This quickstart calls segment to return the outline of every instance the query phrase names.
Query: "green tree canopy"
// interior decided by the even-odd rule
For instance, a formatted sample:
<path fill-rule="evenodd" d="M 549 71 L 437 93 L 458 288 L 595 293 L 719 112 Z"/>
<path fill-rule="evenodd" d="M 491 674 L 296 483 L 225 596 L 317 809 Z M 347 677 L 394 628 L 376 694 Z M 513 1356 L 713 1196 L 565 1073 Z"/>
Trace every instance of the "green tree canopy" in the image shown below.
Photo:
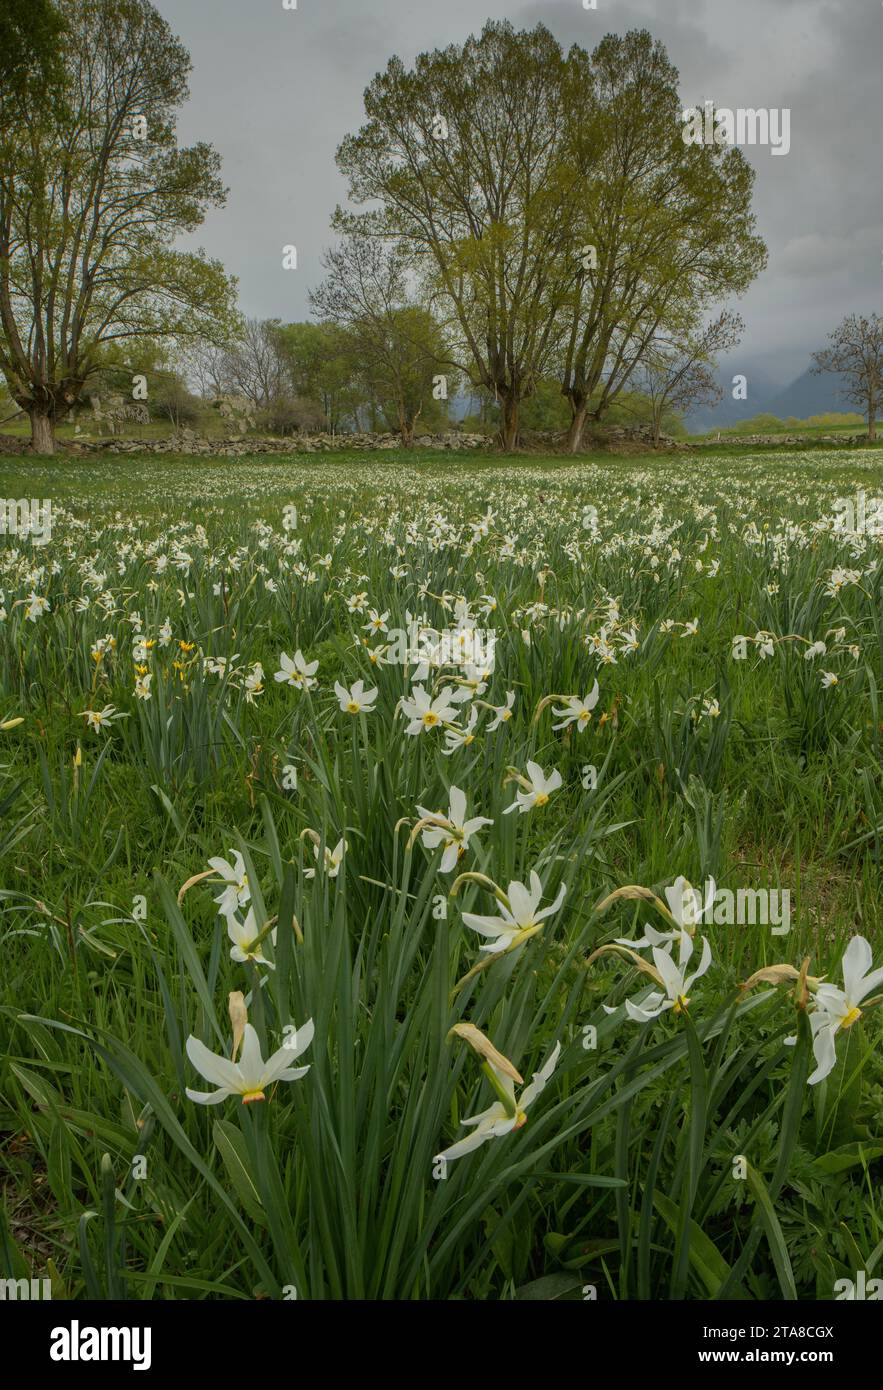
<path fill-rule="evenodd" d="M 360 393 L 356 382 L 357 362 L 353 339 L 345 327 L 336 323 L 299 322 L 281 326 L 278 331 L 279 351 L 287 365 L 294 391 L 299 398 L 320 403 L 330 429 L 337 430 L 353 416 L 359 405 Z"/>
<path fill-rule="evenodd" d="M 400 242 L 420 268 L 432 304 L 448 331 L 459 339 L 460 351 L 474 384 L 494 392 L 502 407 L 504 441 L 511 445 L 517 436 L 519 404 L 542 374 L 554 346 L 565 189 L 551 177 L 562 146 L 564 124 L 561 94 L 562 50 L 545 26 L 518 35 L 509 23 L 491 23 L 461 46 L 421 55 L 410 72 L 394 57 L 364 95 L 368 123 L 338 150 L 338 162 L 356 203 L 379 199 L 381 209 L 355 218 L 339 212 L 337 226 L 372 233 Z"/>
<path fill-rule="evenodd" d="M 174 115 L 188 94 L 189 56 L 149 0 L 62 0 L 59 8 L 66 23 L 62 53 L 64 112 L 51 105 L 29 109 L 4 144 L 0 181 L 0 365 L 15 401 L 30 415 L 34 450 L 50 454 L 54 449 L 54 428 L 82 395 L 108 343 L 136 343 L 142 338 L 183 340 L 227 334 L 235 320 L 234 285 L 216 260 L 173 248 L 177 235 L 198 228 L 208 207 L 225 201 L 217 154 L 206 144 L 178 147 Z"/>
<path fill-rule="evenodd" d="M 310 295 L 312 306 L 325 322 L 346 327 L 355 375 L 373 406 L 380 410 L 390 427 L 400 432 L 404 444 L 411 444 L 418 416 L 430 424 L 445 415 L 438 402 L 447 398 L 448 382 L 454 380 L 454 370 L 441 329 L 430 311 L 409 301 L 405 261 L 400 252 L 369 236 L 351 236 L 325 255 L 326 280 Z"/>
<path fill-rule="evenodd" d="M 38 101 L 43 104 L 63 85 L 63 64 L 61 58 L 60 45 L 65 25 L 63 16 L 52 0 L 4 0 L 0 13 L 0 130 L 7 133 L 10 123 L 21 118 L 25 108 Z"/>
<path fill-rule="evenodd" d="M 572 444 L 577 447 L 588 410 L 601 417 L 626 385 L 660 328 L 684 333 L 716 298 L 743 291 L 765 263 L 765 246 L 755 234 L 751 203 L 753 173 L 739 150 L 685 143 L 676 74 L 662 46 L 643 30 L 605 38 L 591 55 L 576 46 L 566 55 L 545 26 L 518 33 L 507 23 L 489 22 L 477 39 L 419 56 L 411 70 L 395 57 L 365 92 L 366 124 L 342 143 L 337 156 L 354 204 L 379 203 L 367 213 L 336 212 L 336 227 L 397 242 L 422 277 L 427 302 L 446 330 L 473 385 L 491 393 L 500 406 L 504 447 L 516 443 L 520 405 L 543 378 L 556 374 L 572 412 Z"/>

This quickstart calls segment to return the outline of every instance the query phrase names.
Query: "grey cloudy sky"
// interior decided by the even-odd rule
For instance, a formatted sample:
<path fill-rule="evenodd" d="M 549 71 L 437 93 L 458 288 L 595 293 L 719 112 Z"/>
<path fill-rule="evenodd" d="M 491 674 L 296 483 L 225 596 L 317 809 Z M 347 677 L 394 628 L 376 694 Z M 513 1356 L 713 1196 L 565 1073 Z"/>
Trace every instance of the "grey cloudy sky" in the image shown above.
<path fill-rule="evenodd" d="M 194 64 L 190 99 L 178 124 L 183 141 L 210 140 L 221 153 L 229 197 L 226 208 L 211 214 L 195 240 L 239 277 L 241 306 L 250 315 L 290 320 L 308 317 L 307 290 L 321 279 L 320 254 L 330 240 L 329 217 L 347 191 L 333 160 L 339 141 L 363 122 L 363 89 L 394 53 L 409 64 L 419 52 L 461 41 L 490 18 L 507 18 L 520 29 L 543 21 L 566 47 L 575 41 L 590 49 L 605 34 L 643 26 L 663 42 L 680 73 L 682 104 L 791 109 L 791 149 L 783 158 L 760 146 L 744 150 L 757 172 L 755 199 L 759 230 L 770 248 L 769 267 L 737 305 L 748 331 L 731 364 L 783 385 L 808 366 L 809 354 L 847 311 L 883 311 L 883 205 L 880 192 L 881 146 L 880 72 L 883 55 L 883 4 L 874 0 L 597 0 L 597 10 L 584 10 L 581 0 L 298 0 L 298 11 L 284 11 L 281 0 L 153 0 L 190 51 Z M 283 271 L 280 248 L 290 242 L 298 247 L 299 270 Z"/>

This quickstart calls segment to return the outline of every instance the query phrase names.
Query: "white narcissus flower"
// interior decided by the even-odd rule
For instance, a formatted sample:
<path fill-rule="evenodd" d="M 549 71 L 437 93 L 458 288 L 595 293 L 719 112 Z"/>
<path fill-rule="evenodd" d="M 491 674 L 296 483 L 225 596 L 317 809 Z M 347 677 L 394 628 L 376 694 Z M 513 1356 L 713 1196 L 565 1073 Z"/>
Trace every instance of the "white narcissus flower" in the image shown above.
<path fill-rule="evenodd" d="M 826 591 L 829 595 L 834 597 L 838 596 L 842 588 L 858 582 L 860 575 L 859 571 L 841 568 L 835 568 L 826 584 Z"/>
<path fill-rule="evenodd" d="M 450 872 L 467 849 L 470 837 L 484 826 L 493 824 L 493 820 L 482 815 L 466 820 L 467 798 L 464 791 L 452 785 L 450 789 L 449 810 L 447 816 L 440 812 L 431 812 L 422 807 L 417 808 L 421 819 L 434 822 L 432 826 L 422 829 L 422 842 L 427 849 L 434 849 L 442 844 L 444 848 L 439 870 L 443 873 Z"/>
<path fill-rule="evenodd" d="M 821 677 L 821 683 L 823 688 L 829 688 L 839 684 L 839 680 L 836 674 L 832 672 L 824 671 L 820 673 Z"/>
<path fill-rule="evenodd" d="M 444 756 L 451 756 L 459 747 L 469 746 L 475 739 L 474 729 L 477 723 L 478 715 L 477 709 L 472 705 L 464 727 L 454 726 L 446 727 L 444 732 L 445 748 L 441 750 Z"/>
<path fill-rule="evenodd" d="M 591 692 L 581 701 L 578 696 L 564 697 L 564 707 L 559 708 L 553 707 L 553 715 L 561 721 L 551 727 L 555 730 L 566 728 L 575 723 L 580 731 L 584 730 L 590 721 L 599 697 L 599 687 L 596 679 Z"/>
<path fill-rule="evenodd" d="M 856 936 L 851 939 L 844 955 L 842 965 L 844 985 L 843 989 L 830 984 L 821 983 L 814 994 L 815 1008 L 810 1017 L 816 1068 L 808 1079 L 808 1084 L 815 1085 L 824 1079 L 834 1067 L 836 1060 L 835 1040 L 838 1033 L 849 1029 L 863 1014 L 859 1006 L 873 991 L 883 985 L 883 968 L 872 970 L 873 958 L 871 946 L 863 936 Z"/>
<path fill-rule="evenodd" d="M 46 598 L 31 591 L 28 597 L 27 606 L 25 610 L 27 620 L 36 623 L 39 618 L 45 613 L 51 611 L 51 606 Z"/>
<path fill-rule="evenodd" d="M 827 651 L 826 643 L 823 641 L 816 641 L 810 645 L 803 654 L 805 660 L 810 660 L 820 655 L 825 655 Z"/>
<path fill-rule="evenodd" d="M 456 722 L 458 711 L 451 702 L 450 691 L 444 690 L 434 701 L 422 685 L 415 685 L 411 698 L 403 697 L 400 703 L 401 710 L 410 721 L 406 729 L 407 735 L 418 735 L 441 725 Z"/>
<path fill-rule="evenodd" d="M 512 881 L 508 886 L 505 903 L 501 903 L 502 915 L 490 916 L 463 912 L 462 917 L 464 924 L 491 940 L 480 948 L 482 952 L 498 952 L 509 948 L 521 934 L 534 928 L 559 909 L 566 893 L 566 885 L 562 883 L 555 901 L 549 906 L 538 911 L 543 892 L 543 885 L 536 870 L 530 872 L 530 888 L 518 881 Z"/>
<path fill-rule="evenodd" d="M 541 807 L 548 803 L 551 794 L 563 785 L 560 771 L 554 769 L 548 777 L 537 762 L 527 761 L 528 778 L 518 777 L 521 787 L 516 794 L 516 800 L 509 806 L 505 808 L 503 815 L 515 810 L 524 813 L 535 807 Z"/>
<path fill-rule="evenodd" d="M 377 687 L 366 691 L 364 687 L 364 683 L 361 679 L 354 682 L 352 689 L 348 689 L 339 682 L 335 682 L 335 692 L 342 712 L 355 715 L 361 712 L 368 713 L 373 712 L 378 692 Z"/>
<path fill-rule="evenodd" d="M 334 878 L 338 876 L 344 855 L 348 846 L 345 840 L 341 838 L 333 851 L 326 846 L 324 850 L 324 870 L 327 877 Z M 316 869 L 310 868 L 305 870 L 304 877 L 312 879 L 316 874 Z M 314 843 L 314 856 L 318 862 L 319 856 L 319 845 Z"/>
<path fill-rule="evenodd" d="M 757 648 L 758 654 L 762 659 L 772 657 L 774 653 L 774 644 L 772 635 L 758 631 L 753 640 Z"/>
<path fill-rule="evenodd" d="M 264 692 L 263 681 L 264 673 L 262 665 L 259 661 L 253 665 L 243 682 L 243 688 L 246 694 L 246 701 L 251 704 Z"/>
<path fill-rule="evenodd" d="M 704 904 L 699 890 L 693 888 L 689 881 L 683 876 L 679 876 L 671 886 L 665 888 L 665 895 L 672 915 L 679 928 L 685 929 L 693 936 L 696 926 L 712 919 L 714 900 L 716 892 L 716 884 L 714 879 L 709 878 L 706 883 L 706 892 Z"/>
<path fill-rule="evenodd" d="M 232 863 L 221 857 L 213 857 L 208 860 L 209 867 L 218 874 L 226 886 L 220 895 L 214 900 L 218 906 L 219 915 L 228 916 L 249 903 L 251 895 L 243 856 L 240 852 L 231 850 Z"/>
<path fill-rule="evenodd" d="M 664 932 L 660 932 L 648 924 L 644 927 L 644 935 L 635 941 L 629 938 L 614 938 L 615 944 L 636 950 L 658 947 L 662 947 L 670 950 L 675 940 L 679 940 L 682 928 L 677 928 Z"/>
<path fill-rule="evenodd" d="M 251 961 L 275 970 L 275 965 L 264 956 L 262 948 L 264 933 L 258 930 L 254 910 L 250 907 L 244 922 L 233 912 L 225 914 L 228 935 L 231 942 L 230 959 L 238 963 Z M 274 946 L 276 941 L 276 930 L 274 927 L 269 934 Z"/>
<path fill-rule="evenodd" d="M 308 691 L 316 687 L 317 683 L 314 677 L 318 667 L 318 660 L 308 664 L 299 648 L 292 659 L 284 652 L 280 654 L 280 668 L 274 675 L 275 681 Z"/>
<path fill-rule="evenodd" d="M 552 1076 L 560 1055 L 561 1045 L 558 1041 L 548 1060 L 516 1098 L 514 1087 L 514 1080 L 492 1062 L 486 1063 L 495 1078 L 495 1090 L 506 1098 L 496 1102 L 478 1115 L 463 1119 L 462 1124 L 473 1127 L 473 1133 L 436 1155 L 436 1159 L 453 1160 L 473 1151 L 492 1138 L 500 1137 L 523 1126 L 527 1119 L 526 1110 L 541 1093 Z"/>
<path fill-rule="evenodd" d="M 283 1045 L 264 1062 L 258 1037 L 251 1024 L 245 1024 L 241 1056 L 238 1063 L 213 1053 L 192 1034 L 187 1040 L 186 1053 L 193 1066 L 204 1078 L 220 1088 L 213 1092 L 199 1092 L 186 1087 L 186 1095 L 193 1102 L 206 1105 L 218 1104 L 233 1095 L 241 1095 L 243 1104 L 264 1100 L 266 1089 L 280 1081 L 292 1082 L 301 1079 L 309 1070 L 309 1066 L 293 1069 L 290 1064 L 308 1048 L 313 1038 L 314 1028 L 312 1020 L 308 1020 L 299 1030 L 288 1035 Z"/>
<path fill-rule="evenodd" d="M 107 731 L 115 716 L 115 705 L 106 705 L 101 711 L 83 710 L 80 715 L 86 719 L 88 727 L 96 732 Z"/>
<path fill-rule="evenodd" d="M 501 706 L 491 706 L 493 711 L 494 717 L 487 726 L 488 732 L 493 732 L 503 723 L 507 722 L 512 719 L 515 696 L 515 691 L 507 691 L 505 704 Z"/>
<path fill-rule="evenodd" d="M 370 609 L 369 622 L 364 625 L 363 630 L 371 634 L 384 633 L 388 632 L 387 621 L 390 612 L 386 611 L 382 614 L 378 614 L 376 609 Z"/>
<path fill-rule="evenodd" d="M 695 980 L 705 974 L 711 963 L 711 951 L 707 939 L 702 938 L 702 951 L 699 964 L 696 970 L 687 976 L 686 970 L 693 953 L 694 942 L 686 930 L 679 933 L 679 963 L 674 962 L 672 949 L 655 946 L 652 952 L 655 969 L 646 968 L 662 987 L 662 991 L 651 991 L 639 1005 L 630 1000 L 625 1001 L 626 1012 L 631 1020 L 645 1023 L 658 1017 L 662 1013 L 671 1009 L 676 1015 L 686 1011 L 690 1001 L 688 992 Z M 615 1007 L 604 1005 L 605 1012 L 611 1014 L 617 1012 Z"/>

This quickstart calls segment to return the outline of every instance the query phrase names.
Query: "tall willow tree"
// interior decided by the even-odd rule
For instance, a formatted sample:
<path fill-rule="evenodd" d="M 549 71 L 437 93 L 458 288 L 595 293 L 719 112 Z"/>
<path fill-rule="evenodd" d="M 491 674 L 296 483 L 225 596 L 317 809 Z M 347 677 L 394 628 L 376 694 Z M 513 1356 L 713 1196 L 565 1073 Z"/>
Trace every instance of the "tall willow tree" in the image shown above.
<path fill-rule="evenodd" d="M 57 100 L 41 101 L 33 88 L 14 106 L 4 99 L 4 126 L 0 142 L 0 366 L 14 400 L 30 417 L 34 451 L 53 454 L 56 426 L 77 402 L 107 352 L 142 339 L 161 340 L 226 335 L 235 318 L 234 286 L 221 265 L 202 254 L 174 250 L 175 237 L 198 228 L 208 208 L 224 202 L 217 155 L 208 144 L 178 148 L 174 115 L 188 94 L 189 55 L 148 0 L 60 0 L 56 8 L 64 23 Z"/>
<path fill-rule="evenodd" d="M 752 171 L 738 150 L 684 144 L 676 71 L 646 30 L 605 38 L 592 55 L 575 46 L 566 56 L 545 27 L 517 33 L 509 23 L 492 23 L 462 46 L 420 55 L 410 71 L 394 58 L 365 92 L 366 124 L 337 151 L 353 203 L 379 203 L 368 213 L 336 213 L 336 226 L 399 241 L 423 273 L 430 304 L 458 342 L 464 370 L 501 403 L 503 446 L 517 442 L 519 404 L 544 376 L 556 376 L 572 411 L 571 445 L 578 448 L 589 408 L 600 417 L 623 389 L 662 327 L 683 334 L 715 299 L 744 290 L 766 261 L 751 212 Z"/>
<path fill-rule="evenodd" d="M 349 180 L 351 196 L 356 203 L 379 200 L 382 208 L 360 216 L 336 215 L 338 229 L 374 233 L 403 246 L 423 271 L 425 283 L 449 336 L 459 339 L 464 364 L 473 382 L 486 388 L 501 404 L 503 446 L 511 448 L 517 440 L 519 406 L 544 373 L 555 347 L 556 309 L 563 293 L 561 243 L 566 230 L 565 191 L 553 176 L 564 136 L 561 77 L 564 59 L 560 46 L 544 26 L 519 34 L 508 23 L 488 22 L 481 35 L 459 46 L 419 56 L 412 72 L 394 57 L 365 93 L 367 124 L 338 150 L 338 165 Z"/>
<path fill-rule="evenodd" d="M 558 373 L 571 410 L 570 446 L 578 449 L 588 414 L 599 420 L 645 360 L 660 332 L 680 338 L 693 331 L 710 304 L 744 291 L 766 263 L 766 248 L 756 232 L 751 205 L 754 172 L 738 149 L 685 144 L 677 74 L 664 49 L 647 31 L 632 31 L 623 36 L 607 35 L 590 56 L 576 47 L 569 54 L 565 79 L 566 136 L 561 176 L 571 185 L 569 208 L 587 243 L 565 311 L 566 335 Z"/>

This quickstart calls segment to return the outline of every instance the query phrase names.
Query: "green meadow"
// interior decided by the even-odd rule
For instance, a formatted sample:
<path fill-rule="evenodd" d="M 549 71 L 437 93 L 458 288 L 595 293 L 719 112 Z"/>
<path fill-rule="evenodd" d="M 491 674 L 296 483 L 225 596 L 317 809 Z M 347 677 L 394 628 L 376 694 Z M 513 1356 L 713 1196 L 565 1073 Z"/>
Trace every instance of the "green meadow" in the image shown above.
<path fill-rule="evenodd" d="M 880 531 L 841 526 L 837 500 L 883 497 L 883 454 L 873 449 L 563 458 L 398 454 L 205 460 L 173 457 L 0 458 L 0 495 L 51 502 L 51 536 L 8 534 L 0 540 L 0 1248 L 9 1276 L 51 1278 L 54 1298 L 201 1299 L 835 1299 L 838 1281 L 874 1274 L 883 1254 L 883 1129 L 881 853 L 883 838 L 883 549 Z"/>

